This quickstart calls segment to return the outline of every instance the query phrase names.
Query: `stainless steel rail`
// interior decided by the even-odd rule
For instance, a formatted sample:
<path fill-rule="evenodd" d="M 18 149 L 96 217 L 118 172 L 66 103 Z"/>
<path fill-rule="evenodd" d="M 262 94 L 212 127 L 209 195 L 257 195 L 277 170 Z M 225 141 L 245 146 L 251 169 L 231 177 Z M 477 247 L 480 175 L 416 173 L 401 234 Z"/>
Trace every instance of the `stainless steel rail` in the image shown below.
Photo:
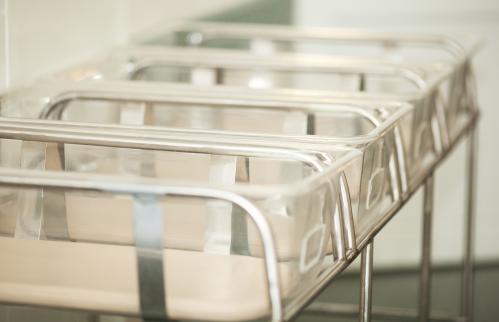
<path fill-rule="evenodd" d="M 140 229 L 149 225 L 143 220 L 149 215 L 141 212 L 155 206 L 157 198 L 167 196 L 190 196 L 225 200 L 241 207 L 252 220 L 256 226 L 262 242 L 264 254 L 268 291 L 272 315 L 272 321 L 283 321 L 282 304 L 276 250 L 271 230 L 266 218 L 249 200 L 237 194 L 227 191 L 207 187 L 183 186 L 168 186 L 157 180 L 149 179 L 129 179 L 85 174 L 61 173 L 32 170 L 21 170 L 0 168 L 0 184 L 25 188 L 47 188 L 92 191 L 133 195 L 136 198 L 146 198 L 139 201 L 140 206 L 136 206 L 134 216 L 136 222 L 140 221 L 139 227 L 135 231 L 139 240 L 144 242 L 139 245 L 139 250 L 137 254 L 139 262 L 143 251 L 156 253 L 156 243 L 149 244 L 147 239 L 162 240 L 163 230 L 155 230 L 155 234 L 160 234 L 160 236 L 143 236 L 144 233 L 153 233 L 147 229 Z M 139 268 L 139 281 L 150 280 L 154 281 L 163 280 L 163 271 L 154 270 L 154 275 L 150 275 L 151 270 Z M 152 313 L 154 318 L 169 319 L 160 312 L 150 312 L 146 310 L 156 309 L 157 302 L 149 303 L 143 301 L 144 318 L 151 318 L 148 313 Z M 146 292 L 151 291 L 149 287 L 154 282 L 147 282 L 140 290 L 140 299 L 149 298 Z M 162 257 L 156 257 L 154 266 L 162 265 Z M 153 294 L 157 295 L 159 290 L 153 290 Z M 143 264 L 149 267 L 149 262 Z"/>
<path fill-rule="evenodd" d="M 234 52 L 226 50 L 187 48 L 133 47 L 119 53 L 127 55 L 132 63 L 128 74 L 130 79 L 136 78 L 138 74 L 151 67 L 166 66 L 194 66 L 219 70 L 222 74 L 225 69 L 246 70 L 259 70 L 289 72 L 308 72 L 362 75 L 367 73 L 372 75 L 385 76 L 397 76 L 411 83 L 417 88 L 424 88 L 428 84 L 422 76 L 427 67 L 408 64 L 392 63 L 381 60 L 358 59 L 352 58 L 333 58 L 326 56 L 311 55 L 281 54 L 278 59 L 268 59 L 243 52 Z M 435 65 L 434 68 L 441 69 L 441 65 Z"/>
<path fill-rule="evenodd" d="M 172 90 L 169 86 L 162 86 L 150 84 L 131 84 L 127 82 L 109 82 L 105 81 L 97 83 L 79 83 L 63 86 L 60 93 L 51 97 L 40 113 L 40 118 L 52 118 L 59 119 L 70 101 L 77 100 L 95 100 L 123 102 L 158 103 L 193 104 L 197 103 L 209 106 L 237 108 L 252 107 L 287 111 L 296 110 L 311 113 L 322 111 L 330 111 L 333 106 L 335 111 L 343 111 L 354 112 L 364 117 L 377 127 L 368 134 L 360 137 L 345 138 L 323 137 L 316 135 L 310 138 L 286 135 L 287 139 L 310 142 L 337 143 L 354 147 L 367 144 L 374 138 L 388 130 L 388 126 L 391 122 L 409 111 L 409 106 L 394 102 L 385 102 L 374 108 L 369 103 L 356 100 L 340 99 L 329 99 L 323 102 L 298 102 L 277 100 L 255 99 L 248 100 L 239 93 L 226 92 L 226 96 L 211 96 L 205 93 L 180 92 Z M 405 157 L 400 139 L 400 132 L 395 128 L 396 155 L 398 168 L 403 170 L 390 169 L 393 178 L 400 178 L 400 183 L 395 183 L 396 190 L 394 191 L 396 199 L 407 190 L 407 176 L 405 172 Z M 265 137 L 279 139 L 281 135 L 262 134 L 250 133 L 238 134 L 234 131 L 231 136 L 237 135 L 241 139 Z M 354 249 L 356 244 L 350 230 L 346 230 L 347 253 Z M 353 220 L 346 216 L 345 223 L 339 221 L 338 225 L 349 225 L 353 230 Z M 351 255 L 346 254 L 342 247 L 336 248 L 340 258 Z M 381 118 L 377 114 L 382 114 L 383 108 L 391 111 L 390 116 Z M 218 131 L 224 135 L 229 135 L 227 131 Z M 150 127 L 149 131 L 162 131 Z M 206 130 L 206 133 L 212 133 L 217 131 L 211 130 Z M 338 240 L 339 247 L 345 242 Z M 342 179 L 342 186 L 347 180 Z M 339 201 L 345 205 L 344 200 Z"/>
<path fill-rule="evenodd" d="M 453 37 L 444 35 L 439 35 L 387 32 L 379 32 L 359 29 L 304 27 L 252 24 L 204 22 L 191 22 L 168 28 L 168 33 L 186 33 L 186 39 L 189 45 L 198 45 L 213 39 L 258 39 L 287 42 L 315 42 L 338 44 L 344 43 L 351 44 L 376 44 L 393 47 L 407 45 L 411 46 L 436 47 L 448 52 L 457 58 L 470 57 L 480 46 L 480 41 L 469 41 L 465 44 Z"/>

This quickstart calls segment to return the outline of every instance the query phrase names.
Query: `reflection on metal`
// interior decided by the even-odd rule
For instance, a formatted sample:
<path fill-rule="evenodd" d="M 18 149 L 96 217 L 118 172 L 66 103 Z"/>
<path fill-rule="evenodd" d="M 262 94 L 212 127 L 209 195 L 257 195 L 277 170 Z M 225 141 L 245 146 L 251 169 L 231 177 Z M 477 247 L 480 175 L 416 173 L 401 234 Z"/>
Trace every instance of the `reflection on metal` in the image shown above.
<path fill-rule="evenodd" d="M 360 289 L 360 293 L 359 322 L 371 322 L 372 298 L 372 286 L 373 264 L 373 240 L 361 251 L 361 267 L 360 280 L 361 284 Z"/>

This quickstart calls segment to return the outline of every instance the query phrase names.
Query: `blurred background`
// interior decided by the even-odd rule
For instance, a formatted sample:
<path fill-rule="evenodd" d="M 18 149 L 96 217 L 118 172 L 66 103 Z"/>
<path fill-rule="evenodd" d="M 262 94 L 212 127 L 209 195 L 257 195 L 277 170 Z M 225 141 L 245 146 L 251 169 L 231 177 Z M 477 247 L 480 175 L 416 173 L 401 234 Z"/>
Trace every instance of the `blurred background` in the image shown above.
<path fill-rule="evenodd" d="M 179 0 L 47 0 L 43 1 L 23 0 L 0 0 L 0 89 L 25 84 L 47 74 L 64 68 L 110 48 L 147 35 L 148 31 L 187 19 L 219 21 L 249 22 L 311 26 L 362 28 L 377 30 L 406 31 L 438 33 L 472 33 L 485 40 L 485 45 L 474 61 L 482 116 L 480 124 L 479 163 L 476 248 L 477 276 L 476 321 L 496 321 L 499 315 L 499 216 L 496 204 L 499 179 L 499 125 L 499 110 L 495 105 L 499 100 L 499 0 L 448 0 L 432 1 L 428 0 L 408 1 L 386 0 L 371 1 L 303 0 L 288 1 L 276 0 Z M 458 310 L 460 282 L 459 266 L 463 249 L 465 145 L 461 144 L 437 173 L 435 184 L 436 193 L 435 203 L 433 259 L 436 265 L 432 299 L 436 309 Z M 416 272 L 420 250 L 422 193 L 420 191 L 393 220 L 375 242 L 375 268 L 377 273 L 374 286 L 375 304 L 415 307 L 417 290 Z M 348 271 L 324 294 L 324 298 L 345 302 L 356 303 L 358 295 L 357 276 Z M 32 315 L 18 312 L 14 309 L 1 308 L 0 321 L 31 321 Z M 40 321 L 51 320 L 55 317 L 48 311 L 36 317 Z M 75 321 L 80 318 L 70 312 L 64 319 Z M 310 321 L 316 317 L 304 316 L 302 321 Z"/>

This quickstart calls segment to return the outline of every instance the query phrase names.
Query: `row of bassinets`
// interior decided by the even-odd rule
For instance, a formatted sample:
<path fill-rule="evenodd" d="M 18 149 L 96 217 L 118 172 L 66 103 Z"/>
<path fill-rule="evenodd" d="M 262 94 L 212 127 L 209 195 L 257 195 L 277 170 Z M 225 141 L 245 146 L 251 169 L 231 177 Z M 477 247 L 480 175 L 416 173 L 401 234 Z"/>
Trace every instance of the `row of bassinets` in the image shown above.
<path fill-rule="evenodd" d="M 0 178 L 0 252 L 3 256 L 0 274 L 0 302 L 76 309 L 160 318 L 232 321 L 269 317 L 275 321 L 288 317 L 312 296 L 317 285 L 335 276 L 392 216 L 460 137 L 476 121 L 478 110 L 470 59 L 479 45 L 468 38 L 328 29 L 305 29 L 273 26 L 194 23 L 163 31 L 172 42 L 118 48 L 109 55 L 42 79 L 29 87 L 7 91 L 1 98 L 0 139 L 1 159 Z"/>

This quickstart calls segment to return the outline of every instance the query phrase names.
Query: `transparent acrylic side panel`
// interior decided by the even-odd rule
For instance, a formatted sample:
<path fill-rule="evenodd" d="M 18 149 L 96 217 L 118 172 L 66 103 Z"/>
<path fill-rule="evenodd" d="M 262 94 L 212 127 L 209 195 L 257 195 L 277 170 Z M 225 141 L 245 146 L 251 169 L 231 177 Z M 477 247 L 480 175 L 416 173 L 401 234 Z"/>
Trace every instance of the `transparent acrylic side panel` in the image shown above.
<path fill-rule="evenodd" d="M 112 174 L 131 177 L 137 176 L 158 178 L 170 181 L 220 185 L 256 185 L 261 186 L 296 185 L 320 170 L 305 163 L 285 156 L 277 157 L 257 155 L 220 154 L 109 148 L 77 145 L 5 140 L 0 143 L 8 143 L 11 148 L 11 162 L 1 164 L 8 167 L 86 173 Z M 51 191 L 21 196 L 5 188 L 2 193 L 1 229 L 0 233 L 7 235 L 31 233 L 22 231 L 21 226 L 16 226 L 17 212 L 30 220 L 35 220 L 49 232 L 51 238 L 67 238 L 77 241 L 105 241 L 120 244 L 131 244 L 134 238 L 128 233 L 131 217 L 132 205 L 129 201 L 118 198 L 93 198 Z M 179 228 L 171 231 L 166 240 L 167 246 L 173 248 L 194 250 L 209 249 L 216 251 L 229 252 L 234 250 L 234 244 L 247 237 L 247 229 L 234 208 L 215 203 L 185 205 L 173 212 L 183 215 L 169 217 L 173 221 L 165 223 L 165 229 Z M 293 216 L 282 200 L 269 195 L 267 199 L 257 201 L 267 213 L 277 214 L 269 218 L 283 231 L 275 237 L 280 240 L 279 254 L 281 258 L 289 258 L 292 254 L 290 239 L 293 235 L 293 223 L 288 219 Z M 42 225 L 40 216 L 33 218 L 33 213 L 40 213 L 46 210 L 55 216 L 44 216 L 47 225 Z M 252 253 L 251 247 L 247 245 L 240 252 Z M 44 193 L 44 204 L 36 203 Z M 16 212 L 17 207 L 23 207 L 23 211 Z M 323 218 L 325 222 L 329 222 L 331 218 Z"/>
<path fill-rule="evenodd" d="M 331 104 L 331 109 L 317 111 L 251 106 L 244 107 L 225 105 L 162 103 L 130 102 L 91 100 L 81 100 L 75 99 L 64 104 L 64 112 L 60 115 L 63 120 L 94 123 L 141 124 L 175 128 L 181 128 L 243 132 L 266 134 L 289 134 L 302 135 L 313 134 L 329 137 L 346 138 L 369 134 L 376 128 L 373 122 L 364 114 L 347 106 Z"/>
<path fill-rule="evenodd" d="M 472 116 L 476 113 L 478 108 L 477 101 L 475 80 L 470 63 L 466 63 L 459 66 L 451 75 L 451 76 L 439 85 L 436 91 L 438 97 L 437 106 L 444 110 L 445 122 L 445 126 L 449 136 L 450 141 L 453 142 L 462 129 L 469 121 Z"/>
<path fill-rule="evenodd" d="M 339 191 L 338 186 L 338 180 L 339 176 L 336 175 L 328 181 L 323 183 L 314 189 L 312 194 L 306 193 L 285 197 L 287 201 L 287 206 L 289 210 L 303 215 L 299 217 L 306 219 L 297 224 L 300 231 L 301 239 L 296 239 L 293 248 L 298 252 L 294 255 L 297 274 L 297 287 L 286 296 L 285 304 L 289 304 L 301 297 L 307 290 L 314 286 L 318 279 L 323 278 L 331 268 L 335 268 L 339 262 L 336 256 L 334 238 L 334 230 L 327 229 L 326 225 L 332 225 L 332 223 L 315 217 L 321 214 L 323 218 L 336 216 L 342 220 L 342 215 L 338 195 Z"/>
<path fill-rule="evenodd" d="M 389 59 L 393 61 L 408 60 L 414 60 L 426 62 L 435 61 L 444 61 L 455 60 L 456 56 L 442 44 L 398 44 L 395 42 L 379 42 L 359 41 L 337 40 L 313 40 L 279 41 L 266 39 L 256 34 L 253 38 L 243 37 L 238 38 L 234 37 L 219 37 L 195 31 L 193 32 L 179 32 L 175 33 L 176 45 L 185 46 L 197 46 L 209 48 L 248 50 L 257 54 L 270 54 L 274 52 L 286 51 L 300 53 L 335 55 L 338 56 L 353 56 L 380 59 Z"/>
<path fill-rule="evenodd" d="M 351 192 L 354 200 L 358 200 L 358 204 L 353 214 L 357 240 L 359 241 L 372 231 L 373 227 L 379 223 L 387 213 L 397 207 L 400 202 L 400 193 L 398 165 L 395 141 L 394 128 L 382 137 L 368 145 L 363 152 L 363 163 L 359 189 L 360 190 Z"/>
<path fill-rule="evenodd" d="M 175 66 L 166 64 L 152 65 L 136 71 L 134 75 L 130 75 L 131 79 L 148 81 L 190 83 L 201 85 L 225 84 L 235 86 L 244 86 L 252 88 L 295 88 L 320 90 L 353 91 L 362 90 L 363 84 L 368 84 L 365 90 L 375 93 L 386 92 L 387 88 L 395 90 L 399 94 L 413 93 L 419 89 L 412 81 L 396 74 L 376 75 L 367 73 L 344 71 L 280 71 L 260 70 L 249 67 L 241 67 L 236 69 L 208 68 L 192 66 Z"/>
<path fill-rule="evenodd" d="M 410 113 L 408 113 L 400 120 L 399 125 L 395 130 L 396 137 L 399 132 L 404 152 L 405 162 L 405 168 L 408 178 L 409 189 L 415 185 L 419 179 L 436 161 L 439 155 L 440 135 L 433 131 L 437 131 L 432 125 L 436 120 L 436 115 L 431 97 L 420 99 L 412 102 L 413 107 Z"/>

